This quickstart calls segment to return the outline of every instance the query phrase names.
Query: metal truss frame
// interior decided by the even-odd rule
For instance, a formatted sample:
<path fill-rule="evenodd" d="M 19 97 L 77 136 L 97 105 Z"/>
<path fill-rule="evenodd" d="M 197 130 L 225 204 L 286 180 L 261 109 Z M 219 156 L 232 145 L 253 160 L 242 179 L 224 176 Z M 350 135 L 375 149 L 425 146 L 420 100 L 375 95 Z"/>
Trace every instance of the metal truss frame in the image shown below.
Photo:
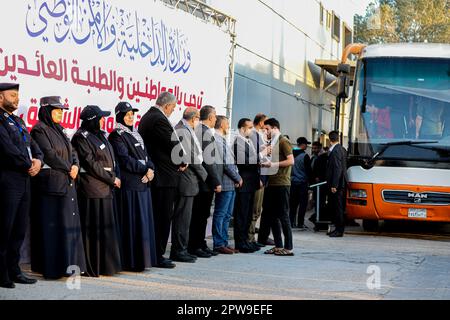
<path fill-rule="evenodd" d="M 230 39 L 231 45 L 228 56 L 229 57 L 228 76 L 225 80 L 227 95 L 226 107 L 227 113 L 227 117 L 231 119 L 232 113 L 233 88 L 234 84 L 234 54 L 236 46 L 236 19 L 214 8 L 199 0 L 160 0 L 171 8 L 182 10 L 206 22 L 216 26 L 230 35 Z"/>

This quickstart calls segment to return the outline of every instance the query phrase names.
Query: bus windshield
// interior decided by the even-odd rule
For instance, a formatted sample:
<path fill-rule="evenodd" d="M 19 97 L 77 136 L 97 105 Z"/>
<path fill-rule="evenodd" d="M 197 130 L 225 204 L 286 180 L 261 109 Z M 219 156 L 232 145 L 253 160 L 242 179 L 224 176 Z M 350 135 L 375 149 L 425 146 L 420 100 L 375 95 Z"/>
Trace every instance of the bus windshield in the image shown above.
<path fill-rule="evenodd" d="M 350 143 L 349 147 L 350 155 L 366 158 L 370 158 L 378 152 L 383 151 L 379 159 L 450 162 L 450 59 L 412 58 L 370 58 L 362 60 L 358 66 L 350 125 Z"/>

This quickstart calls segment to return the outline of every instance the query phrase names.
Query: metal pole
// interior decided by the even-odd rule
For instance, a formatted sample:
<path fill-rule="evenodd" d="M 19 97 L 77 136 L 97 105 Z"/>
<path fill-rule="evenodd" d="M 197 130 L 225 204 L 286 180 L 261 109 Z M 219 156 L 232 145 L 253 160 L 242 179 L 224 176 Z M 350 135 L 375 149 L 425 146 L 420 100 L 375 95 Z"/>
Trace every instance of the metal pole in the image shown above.
<path fill-rule="evenodd" d="M 335 117 L 335 121 L 334 130 L 339 132 L 339 130 L 340 124 L 339 126 L 340 118 L 340 109 L 341 99 L 340 97 L 336 97 Z"/>
<path fill-rule="evenodd" d="M 316 222 L 319 222 L 320 220 L 319 213 L 320 215 L 320 186 L 317 186 L 316 191 Z"/>
<path fill-rule="evenodd" d="M 344 145 L 344 136 L 345 124 L 345 120 L 346 108 L 345 99 L 343 99 L 342 107 L 340 108 L 341 110 L 341 116 L 340 125 L 341 129 L 339 131 L 340 133 L 340 137 L 341 145 Z"/>
<path fill-rule="evenodd" d="M 231 35 L 231 40 L 230 59 L 227 89 L 226 113 L 226 114 L 229 119 L 229 120 L 231 124 L 232 116 L 233 93 L 234 89 L 234 74 L 235 68 L 234 61 L 234 57 L 236 45 L 236 36 L 234 32 L 234 30 L 233 29 L 230 35 Z"/>
<path fill-rule="evenodd" d="M 320 100 L 319 106 L 319 110 L 318 129 L 318 140 L 320 141 L 321 136 L 322 132 L 322 124 L 323 114 L 324 96 L 324 92 L 325 76 L 325 72 L 324 68 L 321 68 L 320 81 L 320 93 L 319 102 Z"/>
<path fill-rule="evenodd" d="M 328 182 L 321 182 L 310 186 L 310 188 L 317 188 L 316 205 L 316 223 L 320 222 L 320 187 L 326 184 Z"/>

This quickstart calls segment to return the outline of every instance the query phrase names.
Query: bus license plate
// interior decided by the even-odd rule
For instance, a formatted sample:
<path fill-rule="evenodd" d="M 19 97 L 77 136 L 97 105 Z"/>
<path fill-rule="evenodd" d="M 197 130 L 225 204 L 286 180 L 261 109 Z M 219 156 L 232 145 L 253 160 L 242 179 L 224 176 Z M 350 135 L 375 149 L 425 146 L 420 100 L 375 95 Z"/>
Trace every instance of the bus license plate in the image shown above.
<path fill-rule="evenodd" d="M 427 209 L 423 209 L 411 208 L 409 209 L 408 210 L 408 217 L 411 218 L 427 218 Z"/>

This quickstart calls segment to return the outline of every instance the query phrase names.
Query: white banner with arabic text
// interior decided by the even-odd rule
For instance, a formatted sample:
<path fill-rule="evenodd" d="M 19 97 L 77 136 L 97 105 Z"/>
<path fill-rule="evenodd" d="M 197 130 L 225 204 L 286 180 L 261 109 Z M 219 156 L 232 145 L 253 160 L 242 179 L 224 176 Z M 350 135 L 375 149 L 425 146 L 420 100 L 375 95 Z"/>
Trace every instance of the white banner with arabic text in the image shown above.
<path fill-rule="evenodd" d="M 80 126 L 79 114 L 84 106 L 94 104 L 113 112 L 106 122 L 106 131 L 110 132 L 114 126 L 114 108 L 119 101 L 127 101 L 140 110 L 137 120 L 154 104 L 160 92 L 169 91 L 175 94 L 178 100 L 178 107 L 170 119 L 174 123 L 179 120 L 184 109 L 191 106 L 199 108 L 207 104 L 215 106 L 219 114 L 225 114 L 226 98 L 226 80 L 228 69 L 229 36 L 214 26 L 208 24 L 185 12 L 168 7 L 158 0 L 47 0 L 10 1 L 0 20 L 1 39 L 0 46 L 0 82 L 16 82 L 21 84 L 19 113 L 30 127 L 36 124 L 40 97 L 58 94 L 71 109 L 64 114 L 63 124 L 71 135 Z"/>

